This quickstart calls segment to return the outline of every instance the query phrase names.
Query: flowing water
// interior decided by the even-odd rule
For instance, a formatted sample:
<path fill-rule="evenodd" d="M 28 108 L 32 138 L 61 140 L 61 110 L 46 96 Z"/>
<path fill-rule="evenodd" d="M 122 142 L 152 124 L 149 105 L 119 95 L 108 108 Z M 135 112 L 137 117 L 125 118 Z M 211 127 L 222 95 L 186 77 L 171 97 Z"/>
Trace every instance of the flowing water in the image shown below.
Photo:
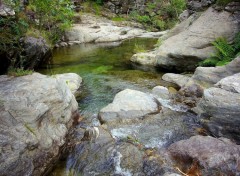
<path fill-rule="evenodd" d="M 81 114 L 85 117 L 90 117 L 97 113 L 102 108 L 111 102 L 116 94 L 120 91 L 127 88 L 148 92 L 155 86 L 162 84 L 164 83 L 160 81 L 163 73 L 153 69 L 149 70 L 143 69 L 138 69 L 130 63 L 130 59 L 133 54 L 136 47 L 139 46 L 143 47 L 147 50 L 153 49 L 157 39 L 135 38 L 136 39 L 127 40 L 121 43 L 95 44 L 87 44 L 77 45 L 69 47 L 56 49 L 53 54 L 53 58 L 52 63 L 37 71 L 42 73 L 51 75 L 52 74 L 66 73 L 70 72 L 79 74 L 83 79 L 83 84 L 81 96 L 78 99 L 79 107 Z M 68 163 L 71 163 L 71 157 L 68 157 L 68 161 L 60 162 L 57 168 L 53 171 L 52 175 L 69 175 L 69 172 L 66 172 L 67 168 L 69 169 Z"/>

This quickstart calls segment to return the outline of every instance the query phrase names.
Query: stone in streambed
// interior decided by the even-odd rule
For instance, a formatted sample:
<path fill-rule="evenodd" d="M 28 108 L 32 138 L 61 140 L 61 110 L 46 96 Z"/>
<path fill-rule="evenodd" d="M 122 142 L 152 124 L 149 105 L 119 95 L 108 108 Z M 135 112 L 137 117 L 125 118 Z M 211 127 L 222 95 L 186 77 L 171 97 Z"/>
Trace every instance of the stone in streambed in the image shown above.
<path fill-rule="evenodd" d="M 160 109 L 160 107 L 159 103 L 156 99 L 145 93 L 138 91 L 129 89 L 125 89 L 117 94 L 114 99 L 113 102 L 104 108 L 100 110 L 99 117 L 101 122 L 109 124 L 110 123 L 115 123 L 121 121 L 127 121 L 133 119 L 139 118 L 149 114 L 158 113 Z"/>
<path fill-rule="evenodd" d="M 219 139 L 208 136 L 194 136 L 189 139 L 180 141 L 173 144 L 168 149 L 172 157 L 175 159 L 182 170 L 185 171 L 196 164 L 196 168 L 198 168 L 202 175 L 210 176 L 215 175 L 239 175 L 240 173 L 239 165 L 240 151 L 240 146 L 233 143 L 226 139 L 222 138 Z"/>

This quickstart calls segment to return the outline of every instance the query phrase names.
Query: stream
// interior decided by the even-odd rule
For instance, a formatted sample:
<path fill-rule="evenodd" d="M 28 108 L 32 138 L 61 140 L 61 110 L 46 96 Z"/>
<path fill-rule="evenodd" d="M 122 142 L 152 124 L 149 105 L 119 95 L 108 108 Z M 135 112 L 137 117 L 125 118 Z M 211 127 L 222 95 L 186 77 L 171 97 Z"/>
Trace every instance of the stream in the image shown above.
<path fill-rule="evenodd" d="M 138 90 L 145 92 L 150 92 L 152 88 L 158 85 L 163 85 L 167 87 L 172 86 L 171 84 L 161 81 L 163 73 L 155 69 L 140 69 L 132 64 L 131 65 L 130 58 L 135 52 L 134 50 L 138 47 L 144 48 L 145 50 L 149 50 L 153 49 L 157 39 L 136 38 L 134 39 L 126 40 L 121 43 L 117 42 L 113 43 L 93 44 L 88 44 L 76 45 L 69 47 L 61 48 L 54 50 L 51 64 L 47 65 L 38 71 L 44 74 L 50 75 L 70 72 L 79 74 L 83 79 L 83 84 L 81 90 L 81 95 L 77 98 L 81 115 L 85 117 L 85 119 L 90 119 L 89 123 L 94 123 L 91 121 L 100 109 L 111 103 L 115 95 L 126 88 Z M 86 147 L 85 145 L 83 148 L 77 148 L 68 156 L 66 160 L 59 162 L 51 174 L 53 176 L 82 175 L 83 163 L 79 161 L 79 157 Z M 116 161 L 118 164 L 115 169 L 119 170 L 120 164 L 121 153 L 115 153 L 118 159 L 112 157 L 114 162 Z M 126 171 L 121 171 L 120 167 L 120 171 L 125 175 L 129 175 Z M 157 133 L 162 134 L 167 132 L 162 130 Z M 148 135 L 143 137 L 148 139 Z M 144 123 L 142 128 L 145 128 Z M 112 144 L 112 141 L 107 142 Z M 77 171 L 72 172 L 72 169 Z M 74 137 L 77 138 L 78 134 Z M 173 123 L 179 123 L 178 121 Z"/>
<path fill-rule="evenodd" d="M 116 94 L 117 93 L 127 88 L 144 91 L 148 91 L 160 84 L 161 76 L 164 74 L 154 69 L 150 70 L 138 69 L 130 63 L 130 58 L 135 53 L 135 49 L 138 45 L 146 50 L 152 50 L 158 39 L 142 38 L 133 38 L 135 39 L 126 40 L 122 43 L 118 42 L 110 43 L 90 44 L 74 45 L 74 46 L 56 49 L 53 53 L 52 63 L 39 70 L 38 71 L 44 74 L 50 75 L 70 72 L 79 74 L 83 79 L 83 84 L 81 96 L 77 98 L 79 103 L 79 108 L 82 114 L 86 117 L 92 116 L 94 114 L 99 112 L 99 110 L 111 102 Z"/>

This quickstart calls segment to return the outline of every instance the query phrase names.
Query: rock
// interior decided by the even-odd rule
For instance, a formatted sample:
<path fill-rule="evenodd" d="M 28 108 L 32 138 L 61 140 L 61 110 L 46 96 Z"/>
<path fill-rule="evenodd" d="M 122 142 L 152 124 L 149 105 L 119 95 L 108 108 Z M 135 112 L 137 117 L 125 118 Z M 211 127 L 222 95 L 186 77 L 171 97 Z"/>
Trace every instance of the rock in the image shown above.
<path fill-rule="evenodd" d="M 14 16 L 15 15 L 15 11 L 14 10 L 10 8 L 5 5 L 0 4 L 0 16 L 5 17 L 10 16 Z"/>
<path fill-rule="evenodd" d="M 212 86 L 222 79 L 228 76 L 230 76 L 236 73 L 240 72 L 240 57 L 238 57 L 236 58 L 228 64 L 224 66 L 210 67 L 197 67 L 197 68 L 193 75 L 191 79 L 191 81 L 196 82 L 200 84 L 205 87 L 210 87 Z"/>
<path fill-rule="evenodd" d="M 157 50 L 157 66 L 170 70 L 187 71 L 194 70 L 199 62 L 209 57 L 213 52 L 214 54 L 214 49 L 211 44 L 216 38 L 221 37 L 225 37 L 229 41 L 231 41 L 239 30 L 239 23 L 231 18 L 231 13 L 224 11 L 219 12 L 210 7 L 207 11 L 206 11 L 185 30 L 184 31 L 165 40 Z"/>
<path fill-rule="evenodd" d="M 203 95 L 203 88 L 201 87 L 197 84 L 192 84 L 181 88 L 177 93 L 173 95 L 173 98 L 175 102 L 179 102 L 186 105 L 190 108 L 196 107 L 196 105 L 202 97 Z"/>
<path fill-rule="evenodd" d="M 47 43 L 44 38 L 40 37 L 39 38 L 31 37 L 25 37 L 23 40 L 23 46 L 26 60 L 25 58 L 24 63 L 23 61 L 24 68 L 31 69 L 32 69 L 38 66 L 43 62 L 45 62 L 49 59 L 51 55 L 51 51 L 50 47 Z"/>
<path fill-rule="evenodd" d="M 132 144 L 123 142 L 116 144 L 114 140 L 111 136 L 109 132 L 100 127 L 99 128 L 99 137 L 94 141 L 77 141 L 78 144 L 76 146 L 70 157 L 71 157 L 73 162 L 69 164 L 75 174 L 79 174 L 80 171 L 83 175 L 90 176 L 94 174 L 94 173 L 100 175 L 130 175 L 137 174 L 142 172 L 142 168 L 143 162 L 142 164 L 143 152 L 138 147 Z M 75 163 L 78 163 L 76 168 Z"/>
<path fill-rule="evenodd" d="M 197 175 L 204 175 L 208 176 L 217 175 L 239 175 L 240 171 L 239 168 L 240 146 L 230 142 L 225 142 L 224 140 L 215 138 L 208 136 L 194 136 L 189 139 L 177 142 L 171 145 L 168 150 L 172 156 L 176 161 L 180 167 L 183 172 L 187 173 L 187 169 L 195 166 L 195 174 L 201 172 Z"/>
<path fill-rule="evenodd" d="M 226 137 L 236 141 L 238 144 L 240 140 L 240 127 L 239 129 L 240 121 L 239 117 L 240 115 L 240 94 L 238 93 L 230 92 L 226 90 L 218 88 L 210 88 L 205 90 L 204 89 L 204 94 L 202 99 L 198 104 L 196 111 L 201 117 L 202 119 L 202 124 L 214 135 L 218 137 Z M 226 81 L 225 79 L 224 82 Z M 220 85 L 222 84 L 217 84 Z"/>
<path fill-rule="evenodd" d="M 11 176 L 20 175 L 43 175 L 57 159 L 60 152 L 60 148 L 64 145 L 66 136 L 70 127 L 72 126 L 73 118 L 78 116 L 78 105 L 73 95 L 64 82 L 55 78 L 42 75 L 37 73 L 31 75 L 16 77 L 0 76 L 0 114 L 0 149 L 1 153 L 0 158 L 0 171 L 1 175 L 7 175 Z"/>
<path fill-rule="evenodd" d="M 152 89 L 152 94 L 160 98 L 165 99 L 169 99 L 170 94 L 167 88 L 162 86 L 157 86 Z"/>
<path fill-rule="evenodd" d="M 148 32 L 144 30 L 134 27 L 129 27 L 129 24 L 127 23 L 120 25 L 116 22 L 113 22 L 105 18 L 101 17 L 94 16 L 89 14 L 85 14 L 81 16 L 81 23 L 79 24 L 74 24 L 72 28 L 65 33 L 65 41 L 69 43 L 75 43 L 73 42 L 83 43 L 96 42 L 94 43 L 108 42 L 112 42 L 121 41 L 129 38 L 138 37 L 143 37 L 156 38 L 166 33 L 165 31 L 159 32 Z"/>
<path fill-rule="evenodd" d="M 139 118 L 145 115 L 151 114 L 159 112 L 160 108 L 160 106 L 157 100 L 149 95 L 145 93 L 138 91 L 129 89 L 125 89 L 117 94 L 114 99 L 113 102 L 104 108 L 100 110 L 99 117 L 101 122 L 106 124 L 119 122 L 122 121 L 127 121 L 133 119 Z"/>
<path fill-rule="evenodd" d="M 82 82 L 82 78 L 78 75 L 74 73 L 66 73 L 64 74 L 60 74 L 54 75 L 56 78 L 61 80 L 66 83 L 66 84 L 71 91 L 73 95 L 77 96 L 79 93 L 79 89 L 80 87 Z"/>
<path fill-rule="evenodd" d="M 216 1 L 212 0 L 188 0 L 187 2 L 187 6 L 188 10 L 192 13 L 198 11 L 202 11 L 208 7 Z"/>
<path fill-rule="evenodd" d="M 163 80 L 176 84 L 180 87 L 182 87 L 189 81 L 190 77 L 188 76 L 183 75 L 179 74 L 169 73 L 167 73 L 163 75 L 162 78 Z"/>
<path fill-rule="evenodd" d="M 163 148 L 179 140 L 188 138 L 191 134 L 191 128 L 187 128 L 187 123 L 192 124 L 192 119 L 194 119 L 195 115 L 191 113 L 185 112 L 180 112 L 174 111 L 168 108 L 163 107 L 160 113 L 151 115 L 147 115 L 139 119 L 132 120 L 131 122 L 121 122 L 108 124 L 108 128 L 111 132 L 112 136 L 117 140 L 129 139 L 134 142 L 138 142 L 146 148 Z"/>
<path fill-rule="evenodd" d="M 188 10 L 184 10 L 179 16 L 179 20 L 182 21 L 186 20 L 190 15 Z"/>
<path fill-rule="evenodd" d="M 235 74 L 231 76 L 224 78 L 218 82 L 215 86 L 228 91 L 236 93 L 240 93 L 240 73 L 236 73 L 238 74 Z"/>
<path fill-rule="evenodd" d="M 156 66 L 157 63 L 156 56 L 154 53 L 136 53 L 138 54 L 134 54 L 131 58 L 130 60 L 133 62 L 135 62 L 135 63 L 143 65 Z"/>

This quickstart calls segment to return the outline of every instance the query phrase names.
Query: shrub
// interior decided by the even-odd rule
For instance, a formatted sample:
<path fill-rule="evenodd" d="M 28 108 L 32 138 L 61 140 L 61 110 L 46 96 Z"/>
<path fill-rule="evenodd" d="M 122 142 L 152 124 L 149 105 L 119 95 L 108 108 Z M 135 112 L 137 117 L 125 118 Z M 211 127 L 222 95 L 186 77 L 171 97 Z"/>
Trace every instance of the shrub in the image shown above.
<path fill-rule="evenodd" d="M 221 37 L 216 39 L 213 43 L 212 41 L 213 46 L 216 48 L 216 53 L 212 55 L 212 56 L 201 62 L 200 63 L 201 66 L 221 66 L 225 65 L 231 61 L 237 56 L 239 55 L 240 45 L 240 32 L 235 36 L 234 43 L 231 45 L 229 44 L 226 39 Z"/>
<path fill-rule="evenodd" d="M 163 0 L 156 0 L 158 1 L 148 2 L 146 4 L 145 15 L 140 15 L 138 11 L 132 11 L 130 14 L 130 18 L 135 20 L 143 24 L 146 28 L 151 29 L 158 28 L 156 29 L 164 30 L 172 27 L 177 23 L 178 19 L 178 15 L 186 8 L 186 4 L 185 0 L 167 0 L 161 1 Z"/>

